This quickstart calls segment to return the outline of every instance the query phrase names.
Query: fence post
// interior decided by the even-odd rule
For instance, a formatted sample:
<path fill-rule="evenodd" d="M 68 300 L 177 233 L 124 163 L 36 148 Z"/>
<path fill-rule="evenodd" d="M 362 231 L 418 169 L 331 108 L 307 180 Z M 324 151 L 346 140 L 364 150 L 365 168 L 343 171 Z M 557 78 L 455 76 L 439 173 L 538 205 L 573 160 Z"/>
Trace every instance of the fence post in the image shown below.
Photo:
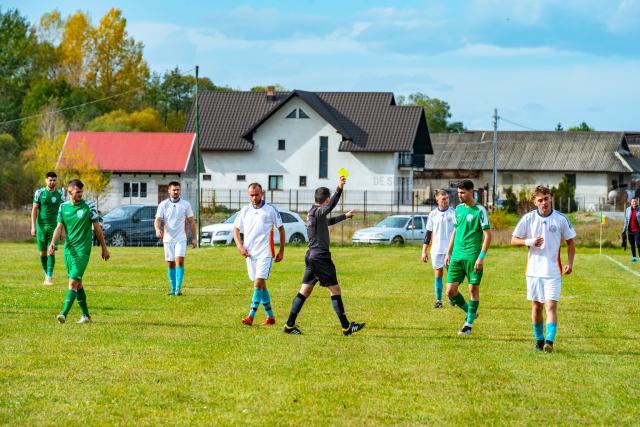
<path fill-rule="evenodd" d="M 291 210 L 292 193 L 292 189 L 290 189 L 289 192 L 289 210 Z"/>
<path fill-rule="evenodd" d="M 299 190 L 296 190 L 296 212 L 300 211 L 299 210 Z"/>
<path fill-rule="evenodd" d="M 367 205 L 367 190 L 364 190 L 364 201 L 363 206 L 363 220 L 366 224 Z"/>

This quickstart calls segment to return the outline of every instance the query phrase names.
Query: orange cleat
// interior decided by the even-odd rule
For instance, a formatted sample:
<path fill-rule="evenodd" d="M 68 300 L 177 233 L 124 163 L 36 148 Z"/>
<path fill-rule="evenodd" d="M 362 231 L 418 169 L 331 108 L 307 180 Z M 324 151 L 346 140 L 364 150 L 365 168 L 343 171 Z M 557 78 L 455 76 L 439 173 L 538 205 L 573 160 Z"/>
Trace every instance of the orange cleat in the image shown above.
<path fill-rule="evenodd" d="M 263 326 L 269 325 L 273 325 L 277 322 L 276 321 L 275 317 L 267 317 L 262 323 Z"/>
<path fill-rule="evenodd" d="M 254 317 L 248 316 L 244 318 L 243 318 L 241 322 L 243 324 L 248 326 L 252 326 Z"/>

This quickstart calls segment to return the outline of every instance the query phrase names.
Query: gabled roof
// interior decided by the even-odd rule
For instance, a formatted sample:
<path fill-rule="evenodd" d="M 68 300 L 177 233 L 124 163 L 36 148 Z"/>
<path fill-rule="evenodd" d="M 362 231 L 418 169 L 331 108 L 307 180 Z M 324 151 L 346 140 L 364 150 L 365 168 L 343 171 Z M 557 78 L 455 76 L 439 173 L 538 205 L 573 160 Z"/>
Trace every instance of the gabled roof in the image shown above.
<path fill-rule="evenodd" d="M 535 131 L 498 131 L 497 166 L 500 171 L 520 171 L 607 172 L 626 173 L 640 171 L 640 160 L 632 156 L 621 132 L 577 132 Z M 426 156 L 425 170 L 493 170 L 492 131 L 470 131 L 462 133 L 447 133 L 431 134 L 435 154 Z"/>
<path fill-rule="evenodd" d="M 291 92 L 276 92 L 274 97 L 270 99 L 264 92 L 219 92 L 203 91 L 200 98 L 200 117 L 201 129 L 200 142 L 202 151 L 247 151 L 253 149 L 253 133 L 278 110 L 294 97 L 299 97 L 342 135 L 343 140 L 339 146 L 339 151 L 364 152 L 411 152 L 423 154 L 432 152 L 425 115 L 421 107 L 396 106 L 393 94 L 388 92 L 312 92 L 295 90 Z M 195 131 L 195 110 L 192 106 L 185 128 L 189 132 Z"/>
<path fill-rule="evenodd" d="M 143 132 L 98 132 L 70 131 L 67 135 L 58 163 L 57 167 L 62 167 L 76 153 L 88 153 L 103 171 L 120 172 L 178 173 L 184 173 L 187 169 L 195 141 L 195 133 Z"/>

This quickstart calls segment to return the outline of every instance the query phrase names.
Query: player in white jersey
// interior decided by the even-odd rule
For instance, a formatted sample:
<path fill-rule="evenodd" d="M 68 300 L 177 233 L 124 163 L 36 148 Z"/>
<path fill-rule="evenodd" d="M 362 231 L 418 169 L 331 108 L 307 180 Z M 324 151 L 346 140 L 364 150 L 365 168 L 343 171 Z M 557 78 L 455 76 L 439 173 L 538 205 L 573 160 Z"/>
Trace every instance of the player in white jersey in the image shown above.
<path fill-rule="evenodd" d="M 179 182 L 171 181 L 168 190 L 170 197 L 161 202 L 158 206 L 154 223 L 157 237 L 163 239 L 165 259 L 168 263 L 168 274 L 170 285 L 169 295 L 182 296 L 182 287 L 184 276 L 184 260 L 186 253 L 187 242 L 186 223 L 189 223 L 192 239 L 192 247 L 197 248 L 197 236 L 193 210 L 189 202 L 180 198 L 181 187 Z"/>
<path fill-rule="evenodd" d="M 246 260 L 248 274 L 255 287 L 248 316 L 242 319 L 243 324 L 251 326 L 257 310 L 261 302 L 267 314 L 267 318 L 263 321 L 262 325 L 273 325 L 276 321 L 271 305 L 270 296 L 266 285 L 274 258 L 276 263 L 283 260 L 285 240 L 285 232 L 280 215 L 275 207 L 265 202 L 263 189 L 259 183 L 251 183 L 248 188 L 248 195 L 251 203 L 241 209 L 234 221 L 234 239 L 239 252 Z M 275 255 L 274 238 L 274 228 L 278 228 L 280 240 L 279 252 Z"/>
<path fill-rule="evenodd" d="M 448 193 L 444 190 L 436 190 L 436 196 L 437 208 L 431 211 L 428 217 L 426 227 L 426 233 L 422 249 L 421 260 L 426 263 L 429 259 L 429 246 L 431 246 L 431 260 L 434 273 L 434 288 L 436 301 L 433 308 L 442 308 L 443 275 L 445 264 L 445 258 L 448 251 L 449 243 L 451 237 L 454 229 L 455 219 L 455 210 L 450 207 Z"/>
<path fill-rule="evenodd" d="M 532 319 L 534 336 L 536 341 L 536 351 L 552 352 L 557 328 L 557 303 L 560 298 L 562 279 L 563 274 L 567 275 L 572 272 L 575 253 L 575 247 L 574 240 L 576 233 L 567 217 L 551 208 L 551 197 L 549 189 L 543 186 L 537 186 L 533 193 L 533 197 L 537 210 L 525 214 L 518 223 L 513 233 L 511 244 L 515 246 L 525 246 L 529 248 L 526 272 L 527 290 L 527 298 L 532 301 Z M 567 242 L 568 250 L 568 259 L 563 268 L 561 261 L 560 252 L 562 239 Z M 547 320 L 545 335 L 543 329 L 543 306 L 546 310 Z"/>

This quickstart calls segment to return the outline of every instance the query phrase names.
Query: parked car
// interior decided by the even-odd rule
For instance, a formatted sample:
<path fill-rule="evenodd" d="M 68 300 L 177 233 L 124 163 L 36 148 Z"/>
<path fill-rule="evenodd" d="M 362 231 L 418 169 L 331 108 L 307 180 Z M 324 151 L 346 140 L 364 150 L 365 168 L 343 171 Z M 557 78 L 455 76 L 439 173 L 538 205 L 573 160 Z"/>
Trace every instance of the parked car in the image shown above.
<path fill-rule="evenodd" d="M 398 244 L 422 242 L 424 240 L 427 215 L 393 215 L 385 218 L 374 226 L 358 230 L 352 235 L 352 243 L 363 243 Z"/>
<path fill-rule="evenodd" d="M 236 212 L 221 223 L 208 225 L 202 228 L 201 237 L 201 244 L 231 244 L 233 241 L 233 223 L 238 213 Z M 285 230 L 285 236 L 286 242 L 294 244 L 304 244 L 307 240 L 307 236 L 305 223 L 297 213 L 286 210 L 279 210 Z M 279 234 L 276 229 L 274 233 L 274 242 L 279 245 Z"/>
<path fill-rule="evenodd" d="M 153 205 L 120 205 L 104 215 L 102 226 L 107 245 L 114 246 L 134 246 L 155 245 L 162 244 L 161 240 L 156 237 L 154 223 L 157 206 Z"/>

